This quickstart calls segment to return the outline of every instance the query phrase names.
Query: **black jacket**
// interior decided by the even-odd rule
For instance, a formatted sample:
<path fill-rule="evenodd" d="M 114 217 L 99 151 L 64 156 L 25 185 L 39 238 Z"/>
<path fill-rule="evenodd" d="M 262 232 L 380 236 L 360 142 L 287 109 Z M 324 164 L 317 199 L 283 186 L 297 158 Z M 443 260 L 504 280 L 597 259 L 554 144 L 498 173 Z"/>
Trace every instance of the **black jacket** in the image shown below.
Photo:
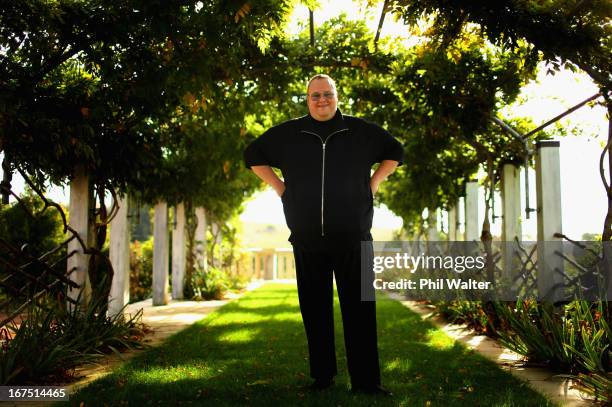
<path fill-rule="evenodd" d="M 314 132 L 313 119 L 309 115 L 288 121 L 271 128 L 249 145 L 244 154 L 246 167 L 265 165 L 281 169 L 286 187 L 282 199 L 286 221 L 291 233 L 290 241 L 304 249 L 318 250 L 351 245 L 362 240 L 369 240 L 373 217 L 373 198 L 369 183 L 372 165 L 383 160 L 403 161 L 403 147 L 387 131 L 377 125 L 359 118 L 341 114 L 338 110 L 335 126 L 326 138 Z"/>

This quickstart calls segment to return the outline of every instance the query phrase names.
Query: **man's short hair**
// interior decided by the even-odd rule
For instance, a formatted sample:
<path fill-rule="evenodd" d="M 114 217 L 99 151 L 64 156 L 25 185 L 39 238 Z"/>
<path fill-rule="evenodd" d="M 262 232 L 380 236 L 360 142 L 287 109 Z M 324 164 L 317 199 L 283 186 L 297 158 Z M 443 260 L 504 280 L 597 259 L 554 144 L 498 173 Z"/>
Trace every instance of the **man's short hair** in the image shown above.
<path fill-rule="evenodd" d="M 307 88 L 307 93 L 309 89 L 311 84 L 314 80 L 324 79 L 327 80 L 330 84 L 333 90 L 337 93 L 335 81 L 328 75 L 324 74 L 318 74 L 314 76 L 308 81 Z"/>

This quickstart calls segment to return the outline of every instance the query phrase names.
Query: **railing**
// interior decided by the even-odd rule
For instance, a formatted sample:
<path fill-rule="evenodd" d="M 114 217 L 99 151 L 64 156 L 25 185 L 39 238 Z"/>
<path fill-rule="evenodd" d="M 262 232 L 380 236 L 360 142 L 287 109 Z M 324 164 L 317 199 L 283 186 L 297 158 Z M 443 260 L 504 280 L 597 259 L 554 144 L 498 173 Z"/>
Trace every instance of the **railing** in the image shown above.
<path fill-rule="evenodd" d="M 0 328 L 4 326 L 16 318 L 30 305 L 46 294 L 62 294 L 62 298 L 75 304 L 74 300 L 65 295 L 64 288 L 69 287 L 79 289 L 79 285 L 69 279 L 74 269 L 63 272 L 57 266 L 62 266 L 67 259 L 77 252 L 73 251 L 51 262 L 47 262 L 52 255 L 67 248 L 68 243 L 76 237 L 74 235 L 52 250 L 39 257 L 34 257 L 28 253 L 27 245 L 17 248 L 0 238 L 0 266 L 6 267 L 7 271 L 0 281 L 0 285 L 5 291 L 6 299 L 0 303 L 0 312 L 4 316 L 0 323 Z"/>
<path fill-rule="evenodd" d="M 554 237 L 563 239 L 558 248 L 554 250 L 554 255 L 563 260 L 563 267 L 554 267 L 555 278 L 560 276 L 560 281 L 551 286 L 547 293 L 538 293 L 537 280 L 538 261 L 537 256 L 537 242 L 527 249 L 521 242 L 515 241 L 516 249 L 513 254 L 518 260 L 520 267 L 517 274 L 513 278 L 513 285 L 516 289 L 519 296 L 546 297 L 559 289 L 563 289 L 560 300 L 567 301 L 578 298 L 593 299 L 606 299 L 610 294 L 605 292 L 610 278 L 610 261 L 605 258 L 602 242 L 581 242 L 573 240 L 561 233 L 556 233 Z M 543 244 L 552 244 L 552 242 L 546 242 Z"/>
<path fill-rule="evenodd" d="M 385 266 L 379 261 L 380 281 L 394 282 L 412 280 L 416 283 L 426 282 L 424 289 L 411 284 L 397 285 L 410 299 L 435 300 L 515 301 L 519 299 L 534 299 L 559 303 L 580 299 L 592 301 L 608 301 L 611 297 L 611 268 L 610 255 L 604 256 L 607 242 L 578 242 L 558 233 L 558 241 L 540 242 L 521 242 L 517 239 L 509 242 L 494 241 L 487 245 L 477 241 L 470 242 L 460 241 L 455 242 L 441 241 L 383 242 L 375 248 L 375 255 L 381 258 L 407 255 L 411 257 L 422 255 L 426 258 L 450 259 L 483 258 L 482 265 L 457 271 L 451 261 L 450 266 L 435 263 L 411 267 L 393 265 Z M 448 281 L 455 280 L 481 282 L 488 289 L 458 289 L 448 285 Z M 427 281 L 446 281 L 440 286 L 428 287 Z M 503 268 L 500 260 L 504 260 Z"/>
<path fill-rule="evenodd" d="M 35 214 L 27 206 L 20 197 L 5 184 L 0 184 L 0 191 L 7 193 L 15 198 L 19 206 L 30 219 L 35 220 L 43 213 L 52 208 L 58 211 L 63 223 L 63 230 L 66 235 L 69 231 L 72 235 L 50 251 L 38 256 L 33 255 L 27 243 L 20 247 L 16 247 L 0 237 L 0 268 L 4 269 L 0 279 L 0 289 L 4 295 L 0 303 L 0 329 L 19 317 L 30 305 L 36 304 L 42 307 L 46 306 L 42 300 L 47 295 L 52 295 L 60 300 L 75 304 L 75 300 L 69 297 L 66 292 L 69 288 L 76 289 L 82 288 L 69 277 L 76 270 L 75 266 L 69 271 L 66 266 L 67 260 L 76 254 L 77 250 L 68 251 L 68 244 L 76 238 L 85 253 L 102 255 L 97 251 L 88 248 L 77 232 L 68 225 L 65 213 L 60 205 L 49 200 L 43 194 L 22 171 L 19 171 L 26 182 L 42 201 L 45 206 Z M 65 251 L 66 253 L 58 257 L 57 254 Z"/>

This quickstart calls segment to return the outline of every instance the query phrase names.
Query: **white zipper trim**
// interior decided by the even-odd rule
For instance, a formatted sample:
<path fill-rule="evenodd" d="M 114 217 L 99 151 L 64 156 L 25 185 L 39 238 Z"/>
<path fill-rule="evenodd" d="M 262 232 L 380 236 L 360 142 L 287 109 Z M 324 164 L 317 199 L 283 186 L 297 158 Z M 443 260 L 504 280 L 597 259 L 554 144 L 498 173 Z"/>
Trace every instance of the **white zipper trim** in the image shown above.
<path fill-rule="evenodd" d="M 321 136 L 313 132 L 305 130 L 301 130 L 301 132 L 313 135 L 319 138 L 322 144 L 322 169 L 321 192 L 321 236 L 324 236 L 324 196 L 325 174 L 325 167 L 326 145 L 332 136 L 336 134 L 344 131 L 348 131 L 348 128 L 344 128 L 331 133 L 324 142 Z"/>

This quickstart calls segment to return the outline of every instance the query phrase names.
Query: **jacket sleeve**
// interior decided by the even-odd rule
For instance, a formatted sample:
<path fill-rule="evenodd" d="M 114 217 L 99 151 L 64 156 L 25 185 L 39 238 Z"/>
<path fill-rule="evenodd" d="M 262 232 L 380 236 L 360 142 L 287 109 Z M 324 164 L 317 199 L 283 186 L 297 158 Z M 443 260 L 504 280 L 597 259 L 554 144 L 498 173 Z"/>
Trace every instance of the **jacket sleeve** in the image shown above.
<path fill-rule="evenodd" d="M 279 168 L 280 164 L 280 147 L 278 137 L 278 128 L 274 127 L 268 130 L 248 145 L 244 152 L 244 161 L 247 168 L 251 168 L 252 166 L 267 165 L 273 167 Z"/>
<path fill-rule="evenodd" d="M 397 161 L 401 165 L 404 160 L 404 150 L 402 144 L 387 131 L 376 124 L 370 123 L 372 128 L 370 133 L 373 139 L 371 145 L 373 146 L 372 151 L 373 155 L 372 162 L 379 163 L 385 160 L 390 160 Z"/>

